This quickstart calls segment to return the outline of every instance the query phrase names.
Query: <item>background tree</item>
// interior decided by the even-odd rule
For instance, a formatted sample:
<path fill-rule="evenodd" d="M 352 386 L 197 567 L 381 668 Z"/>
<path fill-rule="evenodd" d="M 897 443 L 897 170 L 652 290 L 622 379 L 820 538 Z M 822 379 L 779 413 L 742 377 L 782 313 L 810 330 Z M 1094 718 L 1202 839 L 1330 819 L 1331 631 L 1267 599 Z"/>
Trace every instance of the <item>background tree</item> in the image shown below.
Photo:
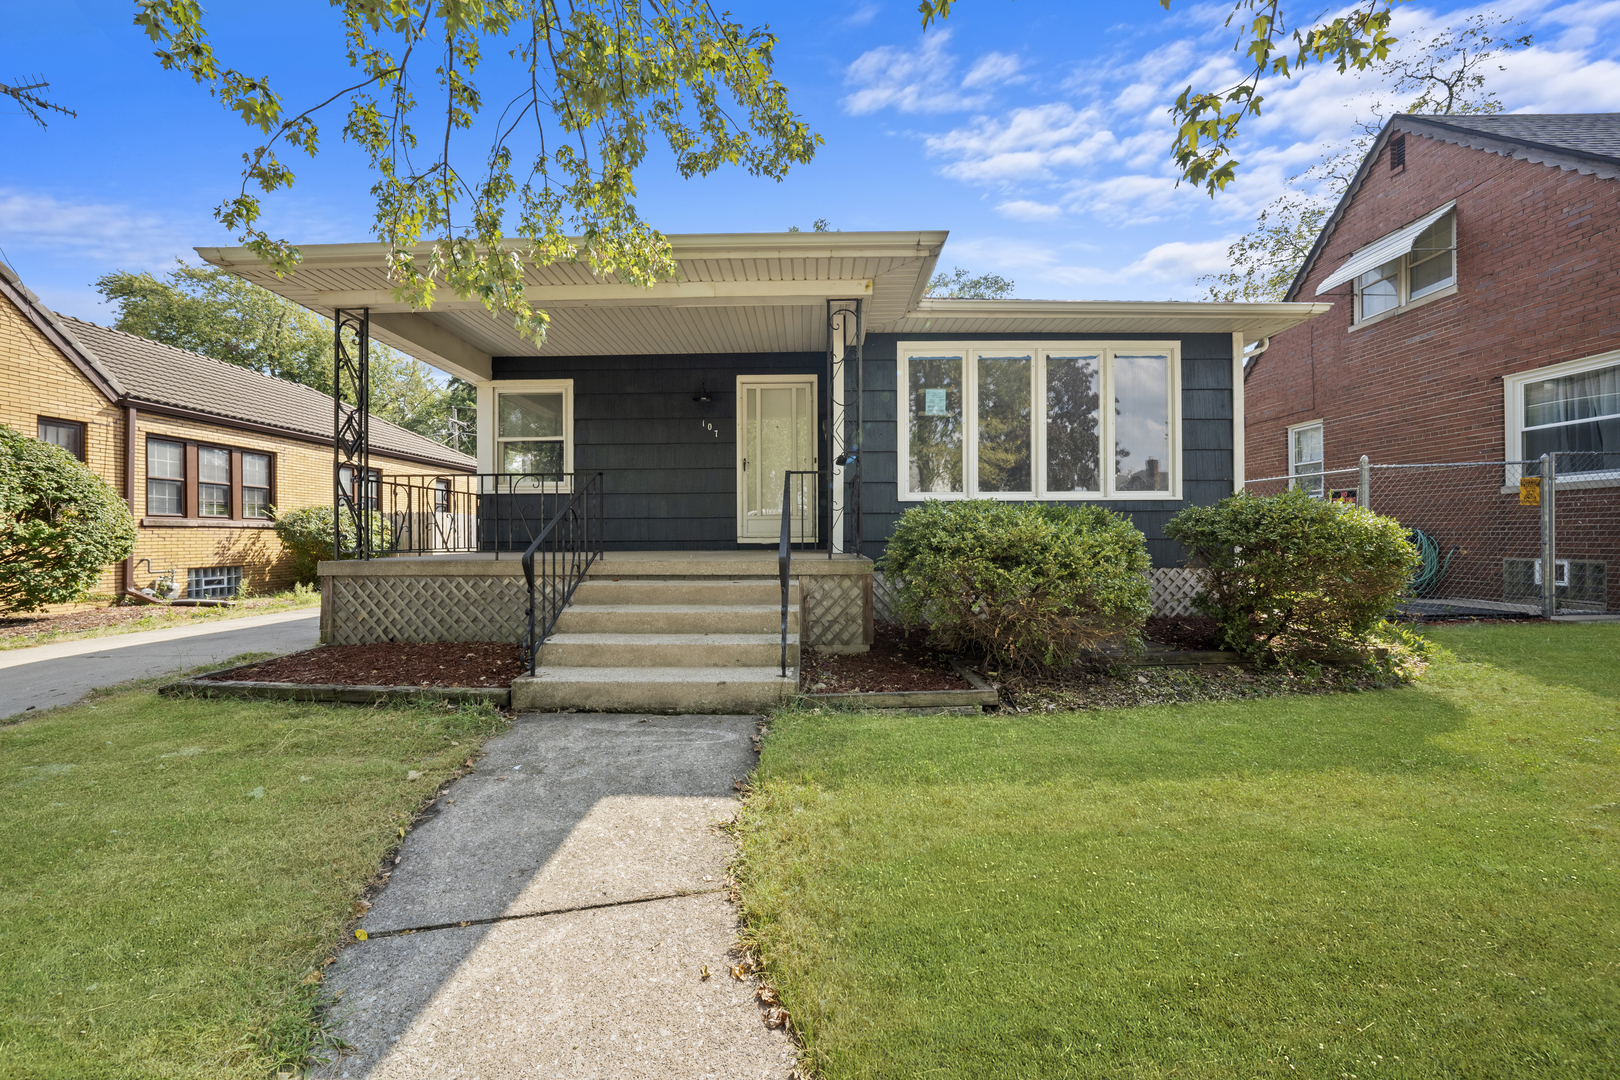
<path fill-rule="evenodd" d="M 373 233 L 389 248 L 386 262 L 397 300 L 426 308 L 439 285 L 511 317 L 520 333 L 539 340 L 548 318 L 524 299 L 524 267 L 578 259 L 596 273 L 643 286 L 675 277 L 669 242 L 637 213 L 635 173 L 645 161 L 653 132 L 666 144 L 682 177 L 708 175 L 727 163 L 779 181 L 794 164 L 809 161 L 822 141 L 788 108 L 786 88 L 772 74 L 776 37 L 764 28 L 746 29 L 699 0 L 335 0 L 341 18 L 353 85 L 310 95 L 311 105 L 291 115 L 267 80 L 229 67 L 214 53 L 198 0 L 138 0 L 135 23 L 149 35 L 161 65 L 188 75 L 267 139 L 246 154 L 241 189 L 218 206 L 215 216 L 281 273 L 297 265 L 298 249 L 260 229 L 260 195 L 293 186 L 294 174 L 276 155 L 285 146 L 314 156 L 320 144 L 319 113 L 340 100 L 348 105 L 343 134 L 367 155 L 375 176 Z M 481 84 L 486 57 L 493 59 L 497 84 L 522 86 L 494 118 L 485 113 Z M 462 151 L 479 127 L 483 150 Z M 418 109 L 430 100 L 433 113 L 418 120 Z"/>
<path fill-rule="evenodd" d="M 1395 95 L 1417 94 L 1404 109 L 1394 110 L 1375 100 L 1369 120 L 1354 121 L 1355 136 L 1325 152 L 1311 168 L 1288 179 L 1288 189 L 1260 212 L 1252 229 L 1228 248 L 1229 270 L 1197 279 L 1211 300 L 1282 301 L 1327 217 L 1343 195 L 1388 116 L 1394 112 L 1442 114 L 1488 114 L 1502 111 L 1501 101 L 1485 86 L 1490 71 L 1502 69 L 1495 61 L 1506 52 L 1530 45 L 1533 35 L 1511 33 L 1520 20 L 1488 13 L 1475 13 L 1459 27 L 1447 27 L 1406 55 L 1388 57 L 1373 70 Z"/>
<path fill-rule="evenodd" d="M 961 267 L 955 267 L 950 274 L 940 272 L 930 279 L 925 296 L 933 298 L 964 299 L 1009 299 L 1014 287 L 1014 281 L 995 274 L 986 274 L 974 277 Z"/>
<path fill-rule="evenodd" d="M 62 448 L 46 444 L 0 424 L 0 613 L 24 613 L 83 598 L 99 578 L 104 568 L 129 556 L 137 537 L 129 508 L 108 483 Z"/>
<path fill-rule="evenodd" d="M 95 287 L 118 308 L 115 328 L 282 379 L 297 382 L 328 394 L 332 393 L 333 329 L 330 321 L 222 269 L 180 263 L 160 279 L 148 273 L 118 271 L 98 279 Z M 475 406 L 475 388 L 453 377 L 447 386 L 438 380 L 430 366 L 374 341 L 370 355 L 372 414 L 438 441 L 448 443 L 449 407 L 460 406 L 462 419 L 471 419 Z"/>

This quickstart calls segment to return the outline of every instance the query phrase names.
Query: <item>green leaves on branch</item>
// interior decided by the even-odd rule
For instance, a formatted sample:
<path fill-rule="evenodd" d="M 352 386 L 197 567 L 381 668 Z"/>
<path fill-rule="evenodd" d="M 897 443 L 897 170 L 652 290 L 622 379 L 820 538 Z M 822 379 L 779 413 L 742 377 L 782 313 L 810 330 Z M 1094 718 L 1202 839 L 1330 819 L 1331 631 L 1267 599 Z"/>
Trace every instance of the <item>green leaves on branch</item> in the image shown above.
<path fill-rule="evenodd" d="M 137 533 L 128 506 L 106 481 L 62 448 L 44 443 L 0 423 L 0 613 L 22 613 L 84 598 L 108 565 L 124 559 L 133 551 Z"/>
<path fill-rule="evenodd" d="M 1197 606 L 1219 621 L 1227 648 L 1251 655 L 1314 661 L 1369 649 L 1382 620 L 1393 611 L 1419 564 L 1419 557 L 1400 522 L 1348 504 L 1315 498 L 1298 488 L 1273 497 L 1258 497 L 1240 492 L 1211 507 L 1187 507 L 1167 522 L 1165 534 L 1185 546 L 1191 565 L 1203 569 L 1205 584 Z"/>
<path fill-rule="evenodd" d="M 322 505 L 275 513 L 274 530 L 292 559 L 291 568 L 295 582 L 302 584 L 318 583 L 318 562 L 334 558 L 334 511 L 331 505 Z M 366 511 L 373 555 L 387 555 L 393 551 L 392 532 L 384 515 L 377 511 Z M 341 517 L 341 543 L 346 557 L 352 557 L 359 546 L 352 519 L 346 514 Z"/>
<path fill-rule="evenodd" d="M 1232 181 L 1239 163 L 1231 154 L 1243 118 L 1261 114 L 1264 97 L 1259 91 L 1260 80 L 1267 75 L 1291 77 L 1294 70 L 1311 63 L 1333 64 L 1340 73 L 1363 70 L 1386 58 L 1397 39 L 1387 32 L 1396 0 L 1362 0 L 1346 14 L 1304 30 L 1292 30 L 1293 45 L 1286 45 L 1289 35 L 1281 0 L 1238 0 L 1225 25 L 1240 24 L 1240 34 L 1234 50 L 1241 50 L 1247 61 L 1245 78 L 1235 85 L 1219 91 L 1198 91 L 1189 83 L 1170 110 L 1178 126 L 1173 151 L 1183 181 L 1204 186 L 1212 196 Z M 1161 6 L 1168 9 L 1172 0 L 1160 0 Z"/>
<path fill-rule="evenodd" d="M 1083 651 L 1107 642 L 1135 641 L 1151 611 L 1148 555 L 1143 537 L 1129 519 L 1094 505 L 1048 506 L 987 500 L 952 501 L 929 500 L 901 516 L 880 567 L 898 585 L 897 614 L 906 625 L 929 625 L 931 641 L 943 648 L 984 655 L 1003 670 L 1028 672 L 1071 663 Z"/>
<path fill-rule="evenodd" d="M 539 341 L 549 320 L 524 297 L 526 267 L 581 259 L 594 274 L 644 286 L 675 277 L 668 240 L 641 220 L 635 208 L 635 173 L 645 163 L 651 131 L 670 148 L 682 177 L 706 176 L 726 164 L 780 181 L 793 165 L 810 161 L 823 140 L 794 114 L 772 69 L 776 36 L 718 16 L 705 0 L 498 0 L 332 0 L 343 19 L 348 61 L 361 78 L 290 118 L 267 81 L 223 66 L 212 50 L 196 0 L 138 0 L 136 22 L 157 45 L 158 62 L 207 86 L 226 108 L 271 137 L 244 156 L 243 188 L 217 208 L 216 217 L 283 275 L 299 262 L 296 247 L 259 229 L 260 194 L 292 186 L 294 175 L 275 155 L 279 143 L 316 155 L 320 144 L 316 113 L 343 98 L 349 103 L 344 136 L 364 150 L 374 171 L 375 235 L 386 244 L 395 300 L 426 308 L 440 286 L 511 318 L 518 332 Z M 489 45 L 521 70 L 523 90 L 491 124 L 487 150 L 472 164 L 452 156 L 453 137 L 486 121 L 479 82 Z M 430 127 L 417 125 L 425 65 L 434 65 Z"/>

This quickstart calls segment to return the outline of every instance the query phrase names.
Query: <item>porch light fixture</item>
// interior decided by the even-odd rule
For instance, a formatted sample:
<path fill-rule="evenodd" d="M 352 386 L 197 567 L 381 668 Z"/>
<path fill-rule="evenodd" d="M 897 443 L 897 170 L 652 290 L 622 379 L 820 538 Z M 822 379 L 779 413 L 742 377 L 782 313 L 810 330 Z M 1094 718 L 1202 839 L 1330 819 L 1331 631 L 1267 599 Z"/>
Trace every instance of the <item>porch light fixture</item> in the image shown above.
<path fill-rule="evenodd" d="M 700 403 L 711 403 L 713 399 L 709 392 L 706 389 L 706 380 L 700 382 L 700 388 L 697 394 L 693 396 L 692 401 Z"/>

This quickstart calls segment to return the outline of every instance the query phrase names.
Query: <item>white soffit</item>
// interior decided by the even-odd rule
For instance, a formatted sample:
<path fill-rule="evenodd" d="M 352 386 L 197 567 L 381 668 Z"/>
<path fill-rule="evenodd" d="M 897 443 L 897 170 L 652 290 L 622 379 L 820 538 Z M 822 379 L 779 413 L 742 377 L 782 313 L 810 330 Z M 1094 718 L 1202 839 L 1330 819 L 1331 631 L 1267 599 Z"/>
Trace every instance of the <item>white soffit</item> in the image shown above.
<path fill-rule="evenodd" d="M 645 289 L 592 275 L 584 263 L 561 263 L 525 270 L 525 298 L 551 316 L 546 340 L 540 347 L 516 334 L 509 316 L 492 316 L 476 302 L 462 301 L 442 289 L 431 310 L 417 311 L 393 301 L 381 244 L 310 245 L 301 249 L 304 258 L 292 274 L 280 280 L 249 250 L 241 248 L 198 248 L 202 258 L 325 316 L 340 308 L 370 308 L 373 337 L 465 378 L 488 379 L 493 356 L 540 356 L 819 351 L 826 348 L 826 304 L 829 299 L 864 298 L 870 317 L 899 318 L 924 288 L 948 234 L 944 230 L 919 232 L 670 235 L 680 280 Z"/>
<path fill-rule="evenodd" d="M 903 318 L 888 324 L 868 325 L 869 332 L 985 335 L 1015 333 L 1069 334 L 1088 337 L 1113 334 L 1243 333 L 1248 341 L 1267 337 L 1328 311 L 1332 304 L 1289 302 L 1265 303 L 1229 302 L 960 300 L 924 299 Z"/>
<path fill-rule="evenodd" d="M 1315 294 L 1319 295 L 1336 286 L 1359 276 L 1409 252 L 1418 236 L 1456 206 L 1453 200 L 1415 221 L 1359 249 L 1316 288 Z"/>

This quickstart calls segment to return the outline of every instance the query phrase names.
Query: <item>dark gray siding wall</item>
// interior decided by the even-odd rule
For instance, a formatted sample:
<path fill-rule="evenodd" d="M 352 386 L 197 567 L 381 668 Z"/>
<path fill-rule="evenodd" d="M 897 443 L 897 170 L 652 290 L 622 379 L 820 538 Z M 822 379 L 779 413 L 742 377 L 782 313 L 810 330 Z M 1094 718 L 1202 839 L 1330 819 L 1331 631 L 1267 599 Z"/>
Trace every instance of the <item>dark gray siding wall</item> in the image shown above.
<path fill-rule="evenodd" d="M 614 550 L 632 550 L 736 548 L 736 379 L 737 375 L 817 374 L 825 384 L 825 353 L 600 357 L 495 357 L 492 372 L 496 379 L 573 379 L 576 473 L 604 472 L 605 543 Z M 714 400 L 707 404 L 692 401 L 702 385 Z M 820 407 L 824 415 L 826 386 Z"/>
<path fill-rule="evenodd" d="M 1185 505 L 1209 505 L 1232 493 L 1232 338 L 1227 334 L 1180 335 L 1182 350 L 1183 501 L 1131 501 L 1112 504 L 1129 515 L 1144 534 L 1156 567 L 1182 565 L 1180 545 L 1163 537 L 1164 522 Z M 878 556 L 901 513 L 910 506 L 897 500 L 897 335 L 870 335 L 864 348 L 862 453 L 864 481 L 862 524 L 867 555 Z M 1096 340 L 1176 340 L 1176 335 L 1110 335 Z M 975 340 L 961 335 L 907 334 L 904 340 Z M 982 340 L 1052 340 L 1054 335 L 997 335 Z"/>

